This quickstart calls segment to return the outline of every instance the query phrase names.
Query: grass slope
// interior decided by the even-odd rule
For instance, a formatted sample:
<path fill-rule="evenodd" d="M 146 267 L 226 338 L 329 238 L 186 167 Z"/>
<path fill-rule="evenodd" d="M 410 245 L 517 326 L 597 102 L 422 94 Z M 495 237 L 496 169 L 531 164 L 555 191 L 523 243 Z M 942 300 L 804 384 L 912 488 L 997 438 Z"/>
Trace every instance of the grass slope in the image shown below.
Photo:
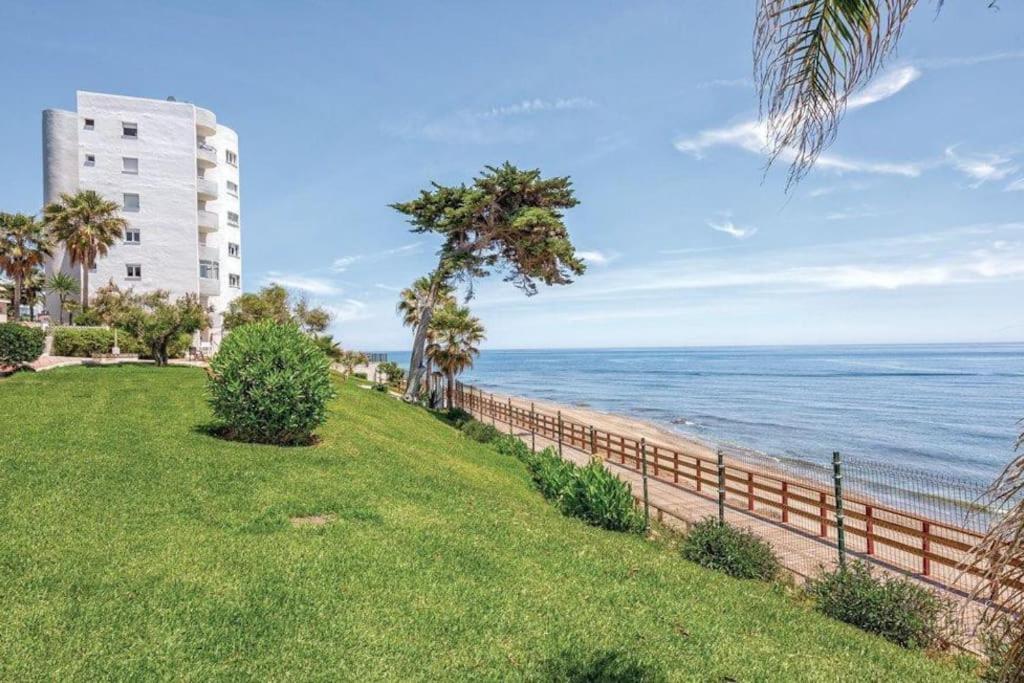
<path fill-rule="evenodd" d="M 0 679 L 136 679 L 567 679 L 570 671 L 617 675 L 622 679 L 719 681 L 956 680 L 953 669 L 821 617 L 764 585 L 728 579 L 690 564 L 664 548 L 635 537 L 601 531 L 562 516 L 535 494 L 521 465 L 461 436 L 426 413 L 374 392 L 343 385 L 317 447 L 283 449 L 219 441 L 199 428 L 211 418 L 203 397 L 203 372 L 186 368 L 123 367 L 20 374 L 0 382 L 0 615 Z M 335 522 L 319 528 L 292 528 L 289 516 L 335 514 Z"/>

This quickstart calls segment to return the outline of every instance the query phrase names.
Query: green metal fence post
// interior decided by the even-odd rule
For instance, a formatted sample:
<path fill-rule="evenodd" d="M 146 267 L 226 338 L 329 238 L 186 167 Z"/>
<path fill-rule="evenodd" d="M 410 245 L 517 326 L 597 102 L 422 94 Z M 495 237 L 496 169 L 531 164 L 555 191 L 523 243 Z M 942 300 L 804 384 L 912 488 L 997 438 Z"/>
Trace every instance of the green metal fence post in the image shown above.
<path fill-rule="evenodd" d="M 838 554 L 839 564 L 841 568 L 845 568 L 845 537 L 844 520 L 843 497 L 841 463 L 841 457 L 839 451 L 834 451 L 833 456 L 834 488 Z"/>
<path fill-rule="evenodd" d="M 647 469 L 646 444 L 645 438 L 641 438 L 640 444 L 641 458 L 641 464 L 643 488 L 644 508 L 644 528 L 647 532 L 650 527 L 649 522 L 650 518 L 649 509 L 648 478 Z"/>
<path fill-rule="evenodd" d="M 723 451 L 717 448 L 718 482 L 718 517 L 721 524 L 725 524 L 725 507 L 726 485 L 726 476 Z"/>

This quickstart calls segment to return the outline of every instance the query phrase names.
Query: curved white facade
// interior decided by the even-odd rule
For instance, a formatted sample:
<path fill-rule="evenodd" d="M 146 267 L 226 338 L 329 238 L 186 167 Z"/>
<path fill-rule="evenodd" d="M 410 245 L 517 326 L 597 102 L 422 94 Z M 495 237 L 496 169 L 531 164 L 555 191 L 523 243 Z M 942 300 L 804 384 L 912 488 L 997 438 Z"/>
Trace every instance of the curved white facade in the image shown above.
<path fill-rule="evenodd" d="M 186 293 L 197 293 L 214 311 L 213 329 L 203 339 L 216 344 L 222 336 L 221 317 L 228 304 L 241 293 L 241 222 L 238 138 L 233 129 L 217 124 L 214 113 L 188 103 L 102 94 L 78 91 L 76 112 L 49 110 L 43 111 L 43 167 L 45 204 L 58 200 L 60 194 L 92 189 L 119 204 L 130 226 L 124 240 L 98 261 L 90 275 L 90 293 L 109 281 L 139 291 L 168 290 L 173 298 Z M 60 249 L 47 265 L 47 273 L 62 270 L 80 278 L 80 267 L 73 267 Z M 57 311 L 57 300 L 47 302 L 50 311 Z"/>

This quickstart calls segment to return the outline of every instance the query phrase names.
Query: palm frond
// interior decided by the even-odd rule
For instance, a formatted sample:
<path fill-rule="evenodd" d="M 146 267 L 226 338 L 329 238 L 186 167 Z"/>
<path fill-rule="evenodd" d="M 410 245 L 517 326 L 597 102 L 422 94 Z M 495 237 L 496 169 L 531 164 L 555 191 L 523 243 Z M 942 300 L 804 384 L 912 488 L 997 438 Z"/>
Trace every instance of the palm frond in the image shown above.
<path fill-rule="evenodd" d="M 824 148 L 833 143 L 849 97 L 877 72 L 894 49 L 911 12 L 919 0 L 760 0 L 754 36 L 755 79 L 759 92 L 762 120 L 766 122 L 769 166 L 781 158 L 790 162 L 787 189 L 801 179 L 810 169 Z"/>

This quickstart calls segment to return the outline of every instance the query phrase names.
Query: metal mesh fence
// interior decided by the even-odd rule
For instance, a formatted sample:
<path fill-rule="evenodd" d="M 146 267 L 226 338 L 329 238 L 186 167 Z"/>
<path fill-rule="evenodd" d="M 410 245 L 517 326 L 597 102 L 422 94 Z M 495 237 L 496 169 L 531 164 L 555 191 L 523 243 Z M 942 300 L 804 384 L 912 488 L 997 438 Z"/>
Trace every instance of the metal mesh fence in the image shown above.
<path fill-rule="evenodd" d="M 841 557 L 862 559 L 883 571 L 903 575 L 942 591 L 963 602 L 980 579 L 963 564 L 996 513 L 983 488 L 973 483 L 896 466 L 843 457 L 840 452 L 819 463 L 777 458 L 733 447 L 699 447 L 685 441 L 661 443 L 638 436 L 611 432 L 567 418 L 559 411 L 542 411 L 525 401 L 486 393 L 461 384 L 456 393 L 456 404 L 477 416 L 525 439 L 536 449 L 554 445 L 562 456 L 580 463 L 597 458 L 633 487 L 634 494 L 649 506 L 652 516 L 669 524 L 687 525 L 709 516 L 719 516 L 730 523 L 749 529 L 772 544 L 783 565 L 800 579 L 835 566 Z"/>

